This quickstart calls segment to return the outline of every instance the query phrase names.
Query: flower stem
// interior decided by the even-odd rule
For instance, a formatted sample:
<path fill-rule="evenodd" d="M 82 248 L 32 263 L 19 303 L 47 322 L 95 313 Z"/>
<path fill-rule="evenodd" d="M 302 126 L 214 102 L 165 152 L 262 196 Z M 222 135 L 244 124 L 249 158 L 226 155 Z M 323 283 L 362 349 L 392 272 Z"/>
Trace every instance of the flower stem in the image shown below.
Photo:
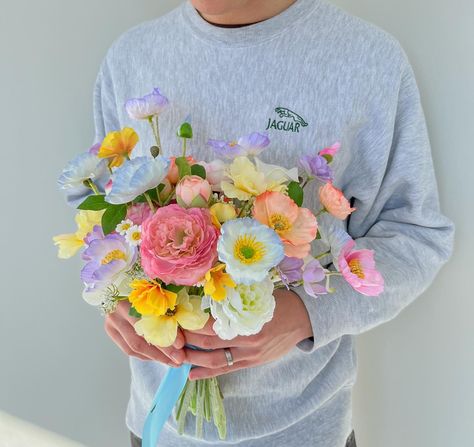
<path fill-rule="evenodd" d="M 184 157 L 186 156 L 187 144 L 187 139 L 185 138 L 183 138 L 183 149 L 182 156 Z"/>
<path fill-rule="evenodd" d="M 329 249 L 328 251 L 320 254 L 316 256 L 314 256 L 314 259 L 320 259 L 331 253 L 331 252 Z"/>
<path fill-rule="evenodd" d="M 324 207 L 318 211 L 315 216 L 316 217 L 317 217 L 323 213 L 328 211 L 324 208 L 326 207 Z"/>
<path fill-rule="evenodd" d="M 160 137 L 159 131 L 158 116 L 155 117 L 155 121 L 153 120 L 153 116 L 149 116 L 148 120 L 152 129 L 153 134 L 156 142 L 156 146 L 158 147 L 160 154 L 162 151 Z"/>
<path fill-rule="evenodd" d="M 86 182 L 88 186 L 92 189 L 95 195 L 100 195 L 100 193 L 97 187 L 91 179 L 87 179 Z"/>
<path fill-rule="evenodd" d="M 153 213 L 155 212 L 155 207 L 148 193 L 146 192 L 145 191 L 144 196 L 146 199 Z"/>

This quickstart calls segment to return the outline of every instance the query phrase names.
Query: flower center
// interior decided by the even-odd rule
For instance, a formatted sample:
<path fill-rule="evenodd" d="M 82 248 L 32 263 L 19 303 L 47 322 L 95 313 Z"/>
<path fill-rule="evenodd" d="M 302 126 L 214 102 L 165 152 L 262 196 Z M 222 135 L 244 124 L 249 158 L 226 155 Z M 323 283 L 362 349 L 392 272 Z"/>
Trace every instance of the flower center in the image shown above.
<path fill-rule="evenodd" d="M 357 259 L 352 259 L 348 264 L 350 268 L 350 271 L 357 276 L 362 279 L 365 277 L 362 266 L 359 260 Z"/>
<path fill-rule="evenodd" d="M 257 262 L 262 259 L 265 254 L 265 249 L 263 243 L 255 240 L 255 236 L 253 235 L 244 234 L 238 237 L 235 243 L 234 248 L 234 256 L 241 262 L 245 264 L 252 264 Z"/>
<path fill-rule="evenodd" d="M 270 216 L 270 227 L 274 229 L 277 232 L 285 231 L 290 229 L 291 226 L 289 221 L 287 217 L 283 215 L 279 214 L 274 214 Z"/>
<path fill-rule="evenodd" d="M 177 306 L 173 309 L 167 309 L 166 313 L 164 314 L 167 316 L 171 317 L 175 315 L 177 311 Z"/>
<path fill-rule="evenodd" d="M 118 249 L 116 249 L 111 251 L 102 259 L 101 264 L 104 265 L 109 263 L 113 261 L 113 260 L 117 260 L 121 259 L 122 260 L 126 260 L 126 256 L 124 252 Z"/>
<path fill-rule="evenodd" d="M 138 232 L 133 232 L 131 235 L 131 239 L 134 241 L 139 241 L 141 238 L 141 233 L 137 231 Z"/>
<path fill-rule="evenodd" d="M 229 143 L 229 147 L 233 148 L 233 147 L 237 146 L 238 142 L 237 144 L 237 141 L 232 141 L 230 142 Z"/>

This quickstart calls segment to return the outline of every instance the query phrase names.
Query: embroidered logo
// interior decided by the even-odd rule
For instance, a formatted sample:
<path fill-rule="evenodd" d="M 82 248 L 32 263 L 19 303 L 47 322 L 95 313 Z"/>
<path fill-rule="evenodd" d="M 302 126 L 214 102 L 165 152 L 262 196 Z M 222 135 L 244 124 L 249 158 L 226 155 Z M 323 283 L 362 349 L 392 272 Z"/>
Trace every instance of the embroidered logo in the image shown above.
<path fill-rule="evenodd" d="M 289 109 L 284 107 L 276 107 L 275 111 L 281 119 L 275 119 L 269 118 L 267 124 L 266 130 L 272 129 L 290 132 L 299 132 L 301 127 L 305 127 L 309 125 L 301 116 Z"/>

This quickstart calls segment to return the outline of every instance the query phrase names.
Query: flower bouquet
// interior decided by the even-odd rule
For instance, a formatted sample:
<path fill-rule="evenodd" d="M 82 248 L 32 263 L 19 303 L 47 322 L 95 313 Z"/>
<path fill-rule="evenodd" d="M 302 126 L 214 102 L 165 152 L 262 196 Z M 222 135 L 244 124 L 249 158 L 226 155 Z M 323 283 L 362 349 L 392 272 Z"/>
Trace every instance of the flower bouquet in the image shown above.
<path fill-rule="evenodd" d="M 172 346 L 179 328 L 192 331 L 202 329 L 211 317 L 214 331 L 223 340 L 256 334 L 272 319 L 275 306 L 274 289 L 303 285 L 306 292 L 313 297 L 332 292 L 330 280 L 333 275 L 342 275 L 359 293 L 375 296 L 383 290 L 383 279 L 375 268 L 373 251 L 354 249 L 354 241 L 349 238 L 335 263 L 339 270 L 328 270 L 318 260 L 331 255 L 330 251 L 311 256 L 311 243 L 320 236 L 317 217 L 328 212 L 337 219 L 344 219 L 355 210 L 333 183 L 331 163 L 341 145 L 337 143 L 314 154 L 301 156 L 298 168 L 289 169 L 265 163 L 257 156 L 271 144 L 267 134 L 256 132 L 233 141 L 209 140 L 208 145 L 218 157 L 210 163 L 196 160 L 187 153 L 187 143 L 193 136 L 191 124 L 186 121 L 178 127 L 177 136 L 182 141 L 182 156 L 168 157 L 160 141 L 159 118 L 169 102 L 158 88 L 148 95 L 127 101 L 125 106 L 130 118 L 148 121 L 155 140 L 148 156 L 134 156 L 133 152 L 140 138 L 132 128 L 125 128 L 109 133 L 102 141 L 72 160 L 63 171 L 58 181 L 70 204 L 77 208 L 77 231 L 73 234 L 59 235 L 53 239 L 59 247 L 59 258 L 69 258 L 81 249 L 84 263 L 80 276 L 85 286 L 83 296 L 89 304 L 100 306 L 104 313 L 113 313 L 119 300 L 128 300 L 131 315 L 137 318 L 134 328 L 149 343 L 159 347 Z M 226 437 L 226 420 L 222 394 L 216 378 L 187 382 L 187 373 L 180 383 L 175 415 L 179 432 L 183 434 L 187 413 L 195 415 L 197 436 L 202 436 L 203 420 L 213 421 L 221 438 Z M 320 209 L 315 212 L 303 207 L 304 188 L 311 182 L 319 182 Z M 161 399 L 154 399 L 159 408 Z M 164 414 L 163 424 L 170 414 Z"/>

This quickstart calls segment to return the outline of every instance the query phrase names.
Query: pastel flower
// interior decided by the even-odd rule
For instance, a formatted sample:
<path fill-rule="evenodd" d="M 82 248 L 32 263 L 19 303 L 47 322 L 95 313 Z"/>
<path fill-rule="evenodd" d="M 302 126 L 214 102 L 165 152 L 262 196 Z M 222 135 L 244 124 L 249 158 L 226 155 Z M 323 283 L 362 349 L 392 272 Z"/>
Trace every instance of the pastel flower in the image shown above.
<path fill-rule="evenodd" d="M 245 201 L 266 191 L 284 191 L 288 182 L 292 180 L 297 180 L 297 169 L 286 170 L 277 166 L 266 164 L 255 158 L 255 164 L 246 157 L 237 157 L 228 168 L 227 173 L 227 178 L 221 182 L 222 189 L 225 195 L 230 198 L 236 198 L 240 200 Z"/>
<path fill-rule="evenodd" d="M 142 120 L 151 118 L 158 115 L 168 106 L 169 102 L 167 98 L 162 93 L 159 88 L 154 88 L 153 92 L 140 98 L 133 98 L 126 101 L 125 106 L 127 113 L 131 119 Z"/>
<path fill-rule="evenodd" d="M 280 237 L 283 242 L 285 255 L 298 258 L 304 258 L 309 252 L 311 247 L 310 244 L 316 237 L 317 233 L 317 220 L 310 210 L 306 208 L 298 207 L 291 198 L 286 195 L 279 192 L 266 192 L 256 197 L 253 207 L 253 217 L 259 222 L 272 228 Z"/>
<path fill-rule="evenodd" d="M 218 235 L 218 231 L 212 224 L 209 209 L 197 208 L 184 209 L 175 203 L 158 209 L 155 214 L 142 224 L 142 239 L 140 249 L 142 266 L 147 275 L 151 278 L 158 278 L 167 283 L 190 286 L 194 285 L 203 279 L 206 273 L 215 263 L 217 256 L 216 248 Z"/>
<path fill-rule="evenodd" d="M 213 325 L 213 329 L 220 338 L 226 340 L 232 339 L 238 336 L 249 336 L 259 333 L 264 325 L 272 319 L 275 307 L 275 300 L 273 294 L 273 282 L 267 277 L 261 281 L 250 285 L 238 284 L 234 289 L 227 289 L 227 296 L 225 300 L 221 301 L 210 300 L 210 304 L 211 314 L 216 320 Z"/>
<path fill-rule="evenodd" d="M 127 127 L 118 131 L 114 131 L 107 134 L 102 143 L 98 153 L 98 157 L 110 159 L 109 164 L 110 167 L 118 167 L 122 165 L 126 158 L 129 158 L 131 153 L 138 142 L 139 138 L 136 132 L 131 128 Z"/>
<path fill-rule="evenodd" d="M 287 287 L 292 283 L 302 280 L 302 269 L 304 262 L 302 259 L 291 257 L 285 256 L 283 260 L 279 263 L 276 269 L 284 285 Z"/>
<path fill-rule="evenodd" d="M 120 296 L 128 296 L 131 290 L 129 286 L 130 282 L 130 277 L 124 272 L 120 272 L 113 280 L 113 282 L 101 284 L 102 285 L 92 288 L 85 288 L 82 295 L 84 300 L 89 304 L 95 306 L 100 306 L 104 314 L 105 313 L 110 313 L 115 311 L 118 303 L 117 298 Z"/>
<path fill-rule="evenodd" d="M 228 221 L 222 225 L 221 234 L 218 241 L 217 248 L 219 260 L 226 264 L 226 270 L 235 282 L 245 284 L 261 281 L 267 276 L 269 270 L 276 265 L 283 259 L 284 255 L 282 242 L 276 233 L 268 227 L 251 218 L 241 218 Z"/>
<path fill-rule="evenodd" d="M 325 272 L 319 261 L 317 259 L 313 259 L 305 265 L 302 278 L 303 280 L 303 285 L 304 289 L 308 295 L 315 297 L 322 294 L 327 294 L 328 292 L 325 286 L 318 284 L 322 281 L 325 280 L 326 276 Z"/>
<path fill-rule="evenodd" d="M 87 234 L 93 230 L 94 226 L 100 224 L 102 215 L 104 211 L 99 211 L 79 210 L 75 217 L 77 228 L 76 232 L 71 234 L 62 234 L 53 237 L 54 244 L 58 247 L 58 257 L 62 259 L 66 259 L 73 256 L 85 245 L 84 240 Z"/>
<path fill-rule="evenodd" d="M 177 298 L 177 293 L 164 289 L 159 283 L 146 280 L 147 279 L 135 279 L 130 283 L 131 291 L 128 297 L 128 299 L 132 306 L 142 315 L 153 315 L 158 316 L 163 315 L 170 309 L 175 309 Z"/>
<path fill-rule="evenodd" d="M 225 162 L 219 159 L 215 159 L 209 163 L 203 162 L 199 163 L 205 168 L 206 172 L 206 179 L 209 183 L 213 191 L 221 191 L 221 182 L 224 178 L 226 165 Z"/>
<path fill-rule="evenodd" d="M 210 212 L 212 221 L 216 228 L 220 229 L 223 223 L 227 222 L 229 220 L 236 218 L 237 214 L 235 208 L 232 204 L 228 203 L 217 202 L 210 207 Z"/>
<path fill-rule="evenodd" d="M 170 157 L 170 162 L 167 175 L 166 177 L 172 185 L 176 185 L 178 183 L 179 179 L 179 172 L 178 168 L 176 164 L 176 157 Z M 187 156 L 186 159 L 189 165 L 192 165 L 196 163 L 192 156 Z"/>
<path fill-rule="evenodd" d="M 319 198 L 321 203 L 328 212 L 335 217 L 342 220 L 346 218 L 351 213 L 357 209 L 350 207 L 349 201 L 345 198 L 343 194 L 340 190 L 333 186 L 331 182 L 329 182 L 319 188 Z"/>
<path fill-rule="evenodd" d="M 338 258 L 338 267 L 343 276 L 350 285 L 358 292 L 367 296 L 376 296 L 382 293 L 384 289 L 384 280 L 381 274 L 376 270 L 374 256 L 374 251 L 369 249 L 353 250 L 355 246 L 355 241 L 351 239 L 344 245 Z"/>
<path fill-rule="evenodd" d="M 130 206 L 127 211 L 127 220 L 130 220 L 133 224 L 137 225 L 141 225 L 145 220 L 153 214 L 153 212 L 147 203 L 137 203 Z"/>
<path fill-rule="evenodd" d="M 176 200 L 179 205 L 185 208 L 199 207 L 200 208 L 207 208 L 210 196 L 212 192 L 211 187 L 208 181 L 196 175 L 186 175 L 178 183 L 176 187 Z"/>
<path fill-rule="evenodd" d="M 232 159 L 238 156 L 246 156 L 251 155 L 255 156 L 259 154 L 269 145 L 270 141 L 267 133 L 254 132 L 248 135 L 240 137 L 237 141 L 233 140 L 233 141 L 218 140 L 210 139 L 207 144 L 211 149 L 213 149 L 217 156 L 225 158 Z"/>
<path fill-rule="evenodd" d="M 333 181 L 333 174 L 331 169 L 328 164 L 327 159 L 320 155 L 303 155 L 299 160 L 299 166 L 305 171 L 308 176 L 316 178 L 324 182 Z"/>
<path fill-rule="evenodd" d="M 126 220 L 122 220 L 116 227 L 116 232 L 123 236 L 125 236 L 125 235 L 127 232 L 134 224 L 130 219 L 124 219 Z"/>
<path fill-rule="evenodd" d="M 135 247 L 139 245 L 141 241 L 141 226 L 137 225 L 133 225 L 126 231 L 125 238 L 127 242 L 128 243 L 132 246 L 136 246 Z"/>
<path fill-rule="evenodd" d="M 95 144 L 89 148 L 88 152 L 93 155 L 97 156 L 101 145 L 101 143 L 97 143 Z"/>
<path fill-rule="evenodd" d="M 224 272 L 225 264 L 218 264 L 207 272 L 205 276 L 204 289 L 204 294 L 210 297 L 216 301 L 221 301 L 226 298 L 227 292 L 227 288 L 232 288 L 236 287 L 236 284 L 228 273 Z"/>
<path fill-rule="evenodd" d="M 100 160 L 93 154 L 86 152 L 77 156 L 69 162 L 63 170 L 57 182 L 60 189 L 64 190 L 68 204 L 76 207 L 84 201 L 84 199 L 95 193 L 91 188 L 84 185 L 91 180 L 99 192 L 103 192 L 106 184 L 109 178 L 109 173 L 107 168 L 107 164 L 104 160 Z"/>
<path fill-rule="evenodd" d="M 341 146 L 341 142 L 337 142 L 333 144 L 333 145 L 323 149 L 324 150 L 319 151 L 319 155 L 323 156 L 324 155 L 329 155 L 332 157 L 338 152 Z"/>
<path fill-rule="evenodd" d="M 155 158 L 148 156 L 140 156 L 128 161 L 122 166 L 114 171 L 112 175 L 112 189 L 106 196 L 105 200 L 110 203 L 115 204 L 121 204 L 130 202 L 143 193 L 158 186 L 162 182 L 166 175 L 170 161 L 166 157 L 159 156 Z"/>
<path fill-rule="evenodd" d="M 81 279 L 85 285 L 85 292 L 91 292 L 95 290 L 102 290 L 116 281 L 117 277 L 131 269 L 137 258 L 137 250 L 126 242 L 124 237 L 116 233 L 105 235 L 95 232 L 93 237 L 88 239 L 88 245 L 81 256 L 86 262 L 81 272 Z"/>
<path fill-rule="evenodd" d="M 176 338 L 178 326 L 186 330 L 198 330 L 203 328 L 207 322 L 209 315 L 201 309 L 201 297 L 187 294 L 185 287 L 178 292 L 176 306 L 161 316 L 151 315 L 144 316 L 133 325 L 137 334 L 143 336 L 147 342 L 159 347 L 167 347 L 172 345 Z"/>

